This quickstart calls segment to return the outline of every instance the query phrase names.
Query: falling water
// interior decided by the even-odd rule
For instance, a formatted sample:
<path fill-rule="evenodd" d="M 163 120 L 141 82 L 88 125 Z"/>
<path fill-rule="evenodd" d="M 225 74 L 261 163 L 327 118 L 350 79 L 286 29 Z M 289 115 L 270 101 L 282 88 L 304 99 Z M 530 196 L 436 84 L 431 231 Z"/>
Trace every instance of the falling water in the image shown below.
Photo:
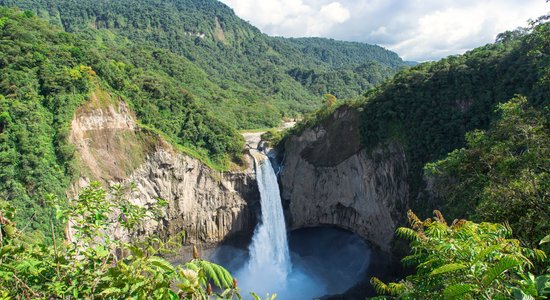
<path fill-rule="evenodd" d="M 294 300 L 316 299 L 324 295 L 341 293 L 354 285 L 364 275 L 361 275 L 368 265 L 368 250 L 366 244 L 361 240 L 357 244 L 357 239 L 343 238 L 337 234 L 333 233 L 324 238 L 320 236 L 312 237 L 302 236 L 299 240 L 316 246 L 311 249 L 305 244 L 297 249 L 306 255 L 301 256 L 296 253 L 290 255 L 284 218 L 276 174 L 269 159 L 261 152 L 253 151 L 257 180 L 261 198 L 261 219 L 255 230 L 248 252 L 248 261 L 240 251 L 222 250 L 232 262 L 242 262 L 234 274 L 238 281 L 244 299 L 251 299 L 247 292 L 253 291 L 264 299 L 269 294 L 277 294 L 277 299 Z M 315 241 L 325 242 L 315 245 Z"/>
<path fill-rule="evenodd" d="M 252 151 L 255 162 L 257 180 L 261 198 L 261 219 L 255 230 L 248 252 L 227 246 L 218 249 L 217 262 L 227 265 L 238 280 L 243 299 L 252 299 L 247 292 L 253 291 L 264 299 L 269 294 L 277 294 L 277 299 L 286 300 L 298 300 L 317 299 L 325 295 L 342 293 L 353 286 L 359 281 L 370 277 L 365 275 L 369 264 L 370 251 L 365 241 L 350 233 L 346 235 L 334 229 L 326 229 L 319 231 L 295 232 L 291 243 L 296 251 L 289 255 L 289 249 L 280 195 L 275 171 L 266 155 L 257 151 Z"/>
<path fill-rule="evenodd" d="M 292 267 L 290 259 L 286 229 L 277 179 L 276 175 L 268 158 L 263 156 L 264 159 L 255 159 L 256 172 L 257 180 L 261 198 L 261 221 L 257 226 L 250 246 L 249 247 L 250 258 L 242 273 L 244 277 L 252 276 L 253 278 L 244 278 L 242 289 L 255 291 L 259 294 L 274 293 L 284 289 L 286 285 L 288 275 Z"/>

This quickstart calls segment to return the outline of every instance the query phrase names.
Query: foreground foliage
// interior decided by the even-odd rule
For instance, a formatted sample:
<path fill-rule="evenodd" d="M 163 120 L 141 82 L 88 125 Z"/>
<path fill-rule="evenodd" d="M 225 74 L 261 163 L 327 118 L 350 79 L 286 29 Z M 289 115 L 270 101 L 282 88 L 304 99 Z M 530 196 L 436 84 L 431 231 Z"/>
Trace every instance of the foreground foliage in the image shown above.
<path fill-rule="evenodd" d="M 235 281 L 228 272 L 221 266 L 202 260 L 196 254 L 194 259 L 181 266 L 174 266 L 160 256 L 166 251 L 165 243 L 155 238 L 139 241 L 134 237 L 134 233 L 143 223 L 152 221 L 162 212 L 161 207 L 167 203 L 159 199 L 155 205 L 148 208 L 132 204 L 129 200 L 129 190 L 116 184 L 108 194 L 97 182 L 87 188 L 64 209 L 57 203 L 57 199 L 49 197 L 48 201 L 57 205 L 57 216 L 69 224 L 71 236 L 70 240 L 59 239 L 52 233 L 53 244 L 46 245 L 43 241 L 37 241 L 36 237 L 15 228 L 13 207 L 4 202 L 0 203 L 0 299 L 146 299 L 208 299 L 211 295 L 227 299 L 240 298 Z M 130 238 L 125 241 L 113 238 L 108 232 L 122 233 Z M 212 284 L 221 292 L 213 291 Z"/>
<path fill-rule="evenodd" d="M 386 284 L 373 277 L 371 282 L 379 293 L 389 295 L 381 298 L 408 299 L 547 299 L 550 295 L 550 268 L 546 254 L 540 250 L 521 247 L 519 241 L 511 238 L 511 229 L 504 225 L 484 222 L 479 224 L 464 220 L 456 220 L 449 226 L 439 211 L 435 211 L 433 219 L 421 220 L 409 210 L 408 215 L 410 228 L 401 227 L 397 231 L 398 235 L 410 241 L 411 253 L 402 260 L 403 264 L 416 267 L 416 273 L 399 282 Z M 544 265 L 542 269 L 536 267 L 537 263 Z M 539 270 L 543 275 L 532 275 Z"/>

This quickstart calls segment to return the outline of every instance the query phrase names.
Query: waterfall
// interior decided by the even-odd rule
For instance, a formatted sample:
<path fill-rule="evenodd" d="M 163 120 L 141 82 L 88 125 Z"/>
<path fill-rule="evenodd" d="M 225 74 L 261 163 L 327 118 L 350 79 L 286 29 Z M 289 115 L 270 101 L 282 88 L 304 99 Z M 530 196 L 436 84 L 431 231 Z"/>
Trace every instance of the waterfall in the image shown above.
<path fill-rule="evenodd" d="M 256 175 L 261 198 L 261 220 L 255 230 L 252 241 L 249 247 L 250 258 L 246 266 L 243 271 L 244 280 L 242 281 L 245 286 L 240 286 L 246 290 L 252 290 L 260 294 L 279 292 L 285 288 L 288 275 L 292 267 L 290 259 L 286 229 L 277 178 L 269 159 L 265 156 L 261 159 L 255 158 Z"/>
<path fill-rule="evenodd" d="M 242 249 L 232 251 L 224 250 L 230 262 L 238 264 L 238 269 L 233 273 L 237 279 L 243 299 L 252 299 L 248 292 L 254 292 L 263 299 L 269 299 L 266 295 L 278 294 L 276 299 L 287 300 L 302 300 L 315 299 L 330 294 L 340 294 L 357 283 L 368 265 L 369 255 L 366 243 L 357 237 L 343 236 L 335 230 L 323 236 L 302 236 L 298 242 L 294 239 L 293 244 L 299 243 L 298 251 L 302 251 L 304 257 L 293 253 L 291 262 L 284 218 L 276 173 L 268 157 L 260 151 L 251 150 L 255 165 L 257 182 L 261 198 L 261 219 L 255 229 L 253 237 L 248 249 L 248 258 Z"/>

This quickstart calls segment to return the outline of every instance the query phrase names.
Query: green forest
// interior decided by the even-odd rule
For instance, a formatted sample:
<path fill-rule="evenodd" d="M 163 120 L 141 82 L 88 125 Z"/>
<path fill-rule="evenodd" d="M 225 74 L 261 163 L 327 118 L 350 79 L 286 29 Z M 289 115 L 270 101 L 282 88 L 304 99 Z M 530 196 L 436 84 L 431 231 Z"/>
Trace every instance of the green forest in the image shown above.
<path fill-rule="evenodd" d="M 500 34 L 494 43 L 436 61 L 418 64 L 403 61 L 398 55 L 379 46 L 320 38 L 292 38 L 270 37 L 239 18 L 225 5 L 215 0 L 142 0 L 138 1 L 0 0 L 0 299 L 203 299 L 218 298 L 241 299 L 237 283 L 225 268 L 201 259 L 198 253 L 183 265 L 174 265 L 163 258 L 173 245 L 159 239 L 112 241 L 106 232 L 113 223 L 130 234 L 144 222 L 156 219 L 165 201 L 148 210 L 129 201 L 130 187 L 115 185 L 109 190 L 95 182 L 73 199 L 67 199 L 66 191 L 81 172 L 74 146 L 69 143 L 70 125 L 78 108 L 89 101 L 91 93 L 102 91 L 126 103 L 136 115 L 141 130 L 162 137 L 178 149 L 198 159 L 214 170 L 227 171 L 242 164 L 244 140 L 238 130 L 274 128 L 287 118 L 302 118 L 301 122 L 288 132 L 268 134 L 283 148 L 286 137 L 323 122 L 341 104 L 357 110 L 362 147 L 370 151 L 396 141 L 403 146 L 408 164 L 409 211 L 396 235 L 410 243 L 402 264 L 414 271 L 404 279 L 388 284 L 377 278 L 370 280 L 382 299 L 548 299 L 550 295 L 550 173 L 550 16 L 543 16 L 522 28 Z M 72 219 L 78 241 L 63 240 L 63 227 Z"/>
<path fill-rule="evenodd" d="M 117 42 L 105 32 L 88 39 L 82 39 L 51 26 L 35 17 L 32 12 L 24 12 L 1 8 L 0 13 L 2 22 L 1 37 L 7 43 L 2 43 L 0 56 L 3 71 L 0 75 L 1 131 L 2 143 L 1 156 L 2 169 L 1 192 L 2 198 L 11 200 L 21 212 L 17 220 L 31 220 L 32 228 L 44 230 L 44 221 L 52 217 L 52 211 L 40 200 L 46 193 L 53 193 L 60 196 L 67 190 L 70 182 L 78 173 L 74 158 L 74 147 L 68 143 L 69 126 L 77 107 L 87 101 L 91 90 L 104 89 L 122 98 L 134 109 L 143 124 L 160 131 L 178 144 L 188 148 L 200 158 L 220 168 L 226 168 L 229 161 L 241 156 L 242 138 L 234 128 L 215 118 L 194 100 L 194 96 L 180 86 L 177 80 L 159 71 L 144 69 L 115 59 L 124 56 L 123 50 L 102 51 Z M 167 51 L 155 53 L 150 49 L 142 49 L 138 52 L 132 52 L 143 60 L 173 56 Z"/>
<path fill-rule="evenodd" d="M 160 4 L 154 1 L 144 1 L 139 5 L 108 1 L 98 3 L 62 1 L 45 2 L 41 1 L 16 2 L 2 1 L 1 5 L 16 5 L 27 10 L 2 9 L 2 68 L 1 80 L 3 144 L 2 198 L 12 199 L 21 208 L 18 220 L 36 220 L 31 226 L 44 230 L 41 220 L 51 217 L 52 211 L 47 209 L 40 199 L 46 192 L 62 195 L 78 172 L 73 156 L 74 148 L 67 143 L 70 122 L 77 107 L 86 102 L 89 94 L 97 89 L 106 90 L 129 104 L 144 127 L 160 133 L 216 169 L 227 169 L 231 161 L 239 163 L 243 141 L 236 129 L 275 127 L 284 116 L 296 116 L 318 106 L 320 95 L 328 91 L 354 96 L 394 74 L 404 64 L 396 54 L 376 46 L 327 40 L 323 42 L 336 48 L 329 53 L 320 53 L 317 39 L 308 48 L 306 40 L 288 40 L 268 37 L 238 18 L 225 6 L 215 1 L 206 1 L 199 6 L 194 0 Z M 227 41 L 220 41 L 215 35 L 215 18 L 221 20 Z M 302 79 L 290 66 L 308 69 L 310 79 Z M 189 32 L 203 32 L 206 37 L 188 36 Z M 330 81 L 339 74 L 346 74 L 345 80 Z M 347 49 L 351 57 L 337 50 Z M 340 65 L 340 69 L 332 68 L 333 63 Z M 354 86 L 346 86 L 353 80 Z"/>
<path fill-rule="evenodd" d="M 517 195 L 504 193 L 505 186 L 511 187 L 515 184 L 535 184 L 534 190 L 521 192 L 540 194 L 539 204 L 529 204 L 537 213 L 536 220 L 527 221 L 523 216 L 522 208 L 516 206 L 516 216 L 510 215 L 510 211 L 496 214 L 493 207 L 483 207 L 485 217 L 480 220 L 503 221 L 505 217 L 513 225 L 521 215 L 523 223 L 539 227 L 536 234 L 525 232 L 523 227 L 512 228 L 524 236 L 531 235 L 526 241 L 530 245 L 537 243 L 550 230 L 548 219 L 548 116 L 550 88 L 550 46 L 547 41 L 550 34 L 550 25 L 544 16 L 540 20 L 532 22 L 530 29 L 504 33 L 498 36 L 496 42 L 470 51 L 461 56 L 452 56 L 436 62 L 425 63 L 403 71 L 377 88 L 367 92 L 365 102 L 357 105 L 361 111 L 360 124 L 362 143 L 368 148 L 391 141 L 397 141 L 404 145 L 410 168 L 411 207 L 420 212 L 439 207 L 451 218 L 473 217 L 472 207 L 482 203 L 482 198 L 489 197 L 500 205 Z M 450 175 L 447 180 L 438 180 L 441 186 L 439 196 L 429 198 L 424 191 L 424 166 L 440 159 L 444 161 L 426 166 L 428 171 Z M 468 153 L 475 153 L 475 161 L 486 155 L 488 165 L 475 165 L 468 157 Z M 492 189 L 490 181 L 497 183 L 502 192 L 481 192 L 485 189 Z M 447 153 L 467 146 L 466 150 L 457 150 L 444 159 Z M 458 186 L 456 180 L 466 180 Z M 473 130 L 489 130 L 484 133 Z M 492 174 L 486 174 L 494 167 Z M 507 104 L 502 104 L 516 97 Z"/>
<path fill-rule="evenodd" d="M 416 273 L 401 281 L 387 284 L 374 277 L 371 282 L 384 299 L 546 299 L 550 293 L 550 265 L 547 257 L 550 228 L 550 98 L 550 24 L 547 15 L 529 23 L 530 27 L 502 33 L 494 43 L 435 62 L 428 62 L 403 70 L 380 86 L 366 92 L 363 100 L 341 103 L 358 110 L 362 145 L 370 150 L 394 142 L 403 144 L 409 167 L 410 206 L 420 217 L 409 211 L 409 227 L 401 227 L 396 234 L 410 242 L 410 255 L 403 259 L 403 265 L 416 269 Z M 338 105 L 326 104 L 323 108 L 305 117 L 299 124 L 282 135 L 278 134 L 268 136 L 284 148 L 287 136 L 299 134 L 306 128 L 325 123 Z M 444 213 L 451 222 L 446 222 L 439 210 Z M 429 218 L 435 208 L 436 218 Z"/>
<path fill-rule="evenodd" d="M 1 0 L 0 5 L 13 6 L 28 10 L 71 33 L 78 33 L 92 39 L 102 32 L 120 38 L 111 46 L 120 47 L 124 55 L 118 58 L 128 65 L 160 71 L 174 78 L 217 118 L 238 129 L 267 128 L 277 126 L 282 116 L 295 117 L 319 107 L 318 98 L 327 92 L 342 98 L 357 96 L 388 78 L 406 65 L 398 55 L 378 46 L 322 39 L 293 39 L 271 38 L 237 17 L 230 8 L 219 2 L 211 0 L 199 1 L 184 0 L 164 1 L 147 0 L 139 1 L 68 1 L 64 0 L 32 1 L 21 1 Z M 174 54 L 144 61 L 134 45 L 154 47 L 157 52 Z"/>

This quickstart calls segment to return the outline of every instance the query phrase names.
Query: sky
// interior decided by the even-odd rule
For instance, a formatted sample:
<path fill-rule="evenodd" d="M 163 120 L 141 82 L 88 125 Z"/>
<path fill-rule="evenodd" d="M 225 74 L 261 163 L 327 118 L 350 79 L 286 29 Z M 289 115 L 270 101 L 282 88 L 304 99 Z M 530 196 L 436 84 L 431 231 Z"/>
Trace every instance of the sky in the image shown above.
<path fill-rule="evenodd" d="M 527 26 L 527 20 L 536 18 L 550 12 L 550 3 L 545 0 L 220 0 L 233 9 L 238 16 L 271 36 L 300 37 L 318 36 L 348 41 L 356 41 L 379 45 L 396 52 L 405 60 L 419 61 L 434 60 L 451 55 L 458 54 L 494 41 L 497 34 L 507 30 L 512 30 L 520 26 Z"/>

